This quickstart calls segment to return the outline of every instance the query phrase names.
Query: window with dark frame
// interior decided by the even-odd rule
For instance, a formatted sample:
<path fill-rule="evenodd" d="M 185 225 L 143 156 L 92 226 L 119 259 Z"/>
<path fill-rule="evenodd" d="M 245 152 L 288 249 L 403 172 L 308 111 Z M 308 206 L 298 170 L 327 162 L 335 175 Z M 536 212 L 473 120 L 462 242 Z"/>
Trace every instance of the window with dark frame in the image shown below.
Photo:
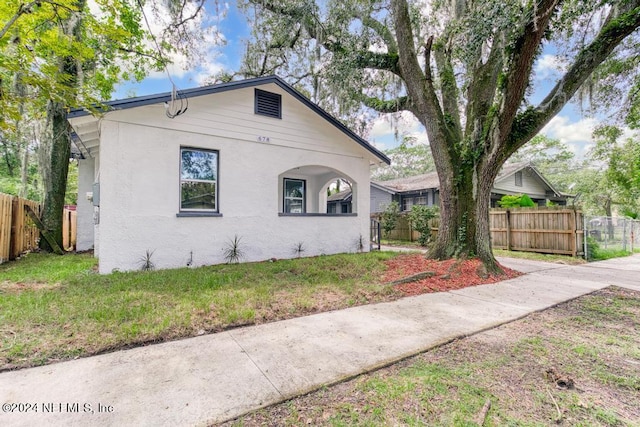
<path fill-rule="evenodd" d="M 523 176 L 522 171 L 519 171 L 515 173 L 515 185 L 521 187 L 523 184 Z"/>
<path fill-rule="evenodd" d="M 402 199 L 402 211 L 409 211 L 411 210 L 413 205 L 414 205 L 414 199 L 411 197 L 406 197 Z"/>
<path fill-rule="evenodd" d="M 257 114 L 280 119 L 282 118 L 282 98 L 280 94 L 264 91 L 259 89 L 255 89 L 255 114 Z"/>
<path fill-rule="evenodd" d="M 284 194 L 283 197 L 283 212 L 288 213 L 301 214 L 306 213 L 306 180 L 284 178 L 283 187 Z"/>
<path fill-rule="evenodd" d="M 181 156 L 180 165 L 180 211 L 207 212 L 218 213 L 218 151 L 183 147 L 180 151 Z"/>

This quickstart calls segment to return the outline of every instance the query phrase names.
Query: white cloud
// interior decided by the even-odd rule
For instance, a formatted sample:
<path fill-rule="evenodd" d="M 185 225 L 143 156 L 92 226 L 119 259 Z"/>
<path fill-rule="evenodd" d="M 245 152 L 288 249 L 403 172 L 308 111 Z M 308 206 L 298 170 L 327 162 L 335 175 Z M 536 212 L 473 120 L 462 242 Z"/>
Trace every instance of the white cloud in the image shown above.
<path fill-rule="evenodd" d="M 194 19 L 185 23 L 185 32 L 196 35 L 196 43 L 185 47 L 190 51 L 191 57 L 185 53 L 177 52 L 162 52 L 171 62 L 166 68 L 171 76 L 178 79 L 188 77 L 199 85 L 204 84 L 207 77 L 224 69 L 223 65 L 216 60 L 220 55 L 220 48 L 225 44 L 225 37 L 219 30 L 216 24 L 220 17 L 225 15 L 229 4 L 225 4 L 218 11 L 219 15 L 210 13 L 206 8 L 202 9 Z M 171 22 L 170 15 L 166 7 L 162 5 L 152 10 L 153 3 L 147 3 L 144 7 L 145 14 L 149 22 L 149 26 L 151 31 L 159 41 L 163 30 L 169 26 Z M 148 79 L 163 79 L 167 78 L 165 70 L 150 73 Z M 186 3 L 184 15 L 188 16 L 196 12 L 196 3 Z M 156 50 L 155 44 L 149 40 L 148 46 Z M 146 22 L 142 25 L 146 27 Z"/>
<path fill-rule="evenodd" d="M 567 145 L 569 149 L 575 153 L 577 157 L 583 157 L 593 144 L 593 139 L 592 135 L 595 127 L 599 125 L 599 121 L 594 118 L 583 118 L 578 121 L 572 121 L 568 116 L 557 115 L 542 129 L 541 133 L 551 138 L 559 140 Z"/>
<path fill-rule="evenodd" d="M 558 139 L 565 143 L 588 142 L 592 142 L 592 132 L 599 123 L 595 118 L 584 118 L 575 122 L 571 122 L 570 118 L 566 116 L 556 115 L 543 129 L 541 132 L 552 138 Z"/>
<path fill-rule="evenodd" d="M 428 140 L 425 129 L 412 113 L 405 111 L 396 114 L 389 114 L 383 115 L 375 119 L 369 130 L 368 137 L 373 140 L 378 138 L 393 139 L 397 133 L 399 138 L 408 137 L 415 138 L 416 142 L 422 144 L 428 144 Z"/>
<path fill-rule="evenodd" d="M 558 55 L 543 54 L 536 62 L 534 66 L 535 80 L 542 80 L 557 77 L 560 72 L 565 72 L 568 65 L 566 60 Z"/>

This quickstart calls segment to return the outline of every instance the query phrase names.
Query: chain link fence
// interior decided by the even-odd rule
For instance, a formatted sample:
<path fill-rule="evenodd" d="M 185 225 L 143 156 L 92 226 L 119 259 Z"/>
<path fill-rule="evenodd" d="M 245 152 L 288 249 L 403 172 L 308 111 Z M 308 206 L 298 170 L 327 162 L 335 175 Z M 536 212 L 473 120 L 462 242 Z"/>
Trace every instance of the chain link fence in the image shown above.
<path fill-rule="evenodd" d="M 640 248 L 640 220 L 633 220 L 629 218 L 596 216 L 585 216 L 584 218 L 587 237 L 587 251 L 588 259 L 593 258 L 593 253 L 596 248 L 606 250 L 627 252 L 631 253 Z"/>

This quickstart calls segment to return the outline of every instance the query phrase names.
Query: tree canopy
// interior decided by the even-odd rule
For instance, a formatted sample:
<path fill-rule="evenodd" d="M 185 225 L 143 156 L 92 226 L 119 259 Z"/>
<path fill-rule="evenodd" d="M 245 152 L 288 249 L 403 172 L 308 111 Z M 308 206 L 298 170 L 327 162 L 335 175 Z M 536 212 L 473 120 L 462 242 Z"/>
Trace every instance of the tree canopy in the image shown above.
<path fill-rule="evenodd" d="M 635 43 L 640 22 L 640 0 L 538 0 L 478 1 L 404 0 L 317 2 L 310 0 L 249 0 L 244 7 L 252 13 L 254 37 L 247 49 L 244 72 L 249 75 L 278 72 L 287 75 L 292 82 L 305 85 L 324 107 L 345 117 L 365 118 L 370 111 L 381 113 L 411 112 L 425 128 L 440 181 L 441 222 L 437 240 L 429 254 L 438 258 L 477 254 L 489 269 L 498 270 L 491 252 L 488 218 L 491 185 L 504 162 L 539 132 L 609 60 L 626 57 L 628 43 Z M 563 54 L 567 66 L 551 84 L 534 78 L 534 65 L 545 49 Z"/>

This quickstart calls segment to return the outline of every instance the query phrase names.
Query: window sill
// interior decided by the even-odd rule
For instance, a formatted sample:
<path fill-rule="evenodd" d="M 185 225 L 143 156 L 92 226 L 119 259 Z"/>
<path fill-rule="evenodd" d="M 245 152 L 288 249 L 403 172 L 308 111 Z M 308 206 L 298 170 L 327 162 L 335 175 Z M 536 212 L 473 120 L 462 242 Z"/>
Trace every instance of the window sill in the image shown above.
<path fill-rule="evenodd" d="M 358 213 L 279 213 L 278 216 L 285 217 L 356 217 Z"/>
<path fill-rule="evenodd" d="M 176 217 L 220 217 L 224 216 L 220 213 L 210 212 L 180 212 L 176 214 Z"/>

